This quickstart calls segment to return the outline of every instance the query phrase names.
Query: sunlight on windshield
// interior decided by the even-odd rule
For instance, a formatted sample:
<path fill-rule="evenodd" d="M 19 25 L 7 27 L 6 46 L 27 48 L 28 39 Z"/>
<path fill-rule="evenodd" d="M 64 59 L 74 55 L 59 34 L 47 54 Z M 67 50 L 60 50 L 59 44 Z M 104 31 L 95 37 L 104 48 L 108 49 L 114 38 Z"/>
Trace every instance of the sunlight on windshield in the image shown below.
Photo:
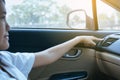
<path fill-rule="evenodd" d="M 100 29 L 114 30 L 120 30 L 120 12 L 115 9 L 112 7 L 99 0 L 97 2 L 97 6 L 98 20 L 98 24 Z"/>
<path fill-rule="evenodd" d="M 99 0 L 97 1 L 98 9 L 98 13 L 101 14 L 108 14 L 106 15 L 110 16 L 114 13 L 115 9 L 112 8 L 107 5 L 104 5 L 106 4 Z"/>

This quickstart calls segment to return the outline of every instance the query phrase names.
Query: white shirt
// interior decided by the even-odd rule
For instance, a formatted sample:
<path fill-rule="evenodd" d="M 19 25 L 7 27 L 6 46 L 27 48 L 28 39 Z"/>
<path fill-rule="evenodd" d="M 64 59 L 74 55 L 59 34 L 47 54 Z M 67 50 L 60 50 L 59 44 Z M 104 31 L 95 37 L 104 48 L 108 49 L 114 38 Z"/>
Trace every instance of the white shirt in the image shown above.
<path fill-rule="evenodd" d="M 35 57 L 35 55 L 31 53 L 13 53 L 6 51 L 0 51 L 0 63 L 1 61 L 0 66 L 4 69 L 0 69 L 0 80 L 27 80 L 29 72 L 30 72 L 34 63 Z M 2 63 L 4 64 L 1 64 Z"/>

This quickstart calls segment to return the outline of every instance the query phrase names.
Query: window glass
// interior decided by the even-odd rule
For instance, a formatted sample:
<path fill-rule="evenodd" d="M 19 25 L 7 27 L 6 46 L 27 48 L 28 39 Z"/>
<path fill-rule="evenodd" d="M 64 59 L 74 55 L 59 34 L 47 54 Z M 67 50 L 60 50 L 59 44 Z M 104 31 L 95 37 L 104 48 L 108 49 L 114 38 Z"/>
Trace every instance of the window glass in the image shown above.
<path fill-rule="evenodd" d="M 75 10 L 79 9 L 83 9 L 88 13 L 86 14 L 92 17 L 92 11 L 91 0 L 6 0 L 7 17 L 7 19 L 8 23 L 12 26 L 11 27 L 34 28 L 69 28 L 66 23 L 67 15 L 69 12 Z"/>
<path fill-rule="evenodd" d="M 100 0 L 97 0 L 97 9 L 98 19 L 98 23 L 99 29 L 113 30 L 120 30 L 120 12 L 116 9 L 112 8 L 112 7 L 105 3 Z"/>

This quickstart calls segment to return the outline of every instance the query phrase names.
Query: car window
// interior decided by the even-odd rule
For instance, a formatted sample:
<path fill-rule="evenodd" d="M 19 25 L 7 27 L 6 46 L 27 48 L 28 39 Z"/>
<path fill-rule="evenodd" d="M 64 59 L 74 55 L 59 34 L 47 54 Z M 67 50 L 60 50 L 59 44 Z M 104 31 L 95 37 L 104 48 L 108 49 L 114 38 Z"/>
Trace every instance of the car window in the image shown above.
<path fill-rule="evenodd" d="M 116 9 L 112 8 L 112 7 L 105 3 L 100 0 L 97 0 L 97 12 L 98 16 L 97 14 L 98 18 L 98 23 L 99 29 L 112 30 L 120 30 L 120 12 Z"/>
<path fill-rule="evenodd" d="M 71 28 L 69 27 L 68 27 L 66 23 L 67 15 L 70 12 L 76 10 L 81 9 L 85 10 L 88 16 L 92 17 L 92 7 L 91 0 L 6 0 L 6 5 L 8 14 L 7 15 L 7 19 L 8 23 L 12 26 L 10 27 L 25 28 Z"/>

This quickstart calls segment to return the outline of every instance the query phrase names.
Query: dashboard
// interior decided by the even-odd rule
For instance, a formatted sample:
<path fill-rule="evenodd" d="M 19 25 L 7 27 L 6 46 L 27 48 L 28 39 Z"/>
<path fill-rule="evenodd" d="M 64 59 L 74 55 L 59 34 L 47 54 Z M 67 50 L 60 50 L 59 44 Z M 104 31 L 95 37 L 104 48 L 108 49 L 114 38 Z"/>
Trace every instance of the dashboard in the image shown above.
<path fill-rule="evenodd" d="M 118 34 L 112 34 L 105 37 L 103 41 L 99 42 L 97 45 L 96 50 L 101 51 L 109 52 L 117 55 L 120 55 L 120 33 L 116 33 Z"/>
<path fill-rule="evenodd" d="M 112 34 L 105 37 L 104 40 L 98 43 L 96 49 L 96 59 L 98 67 L 99 70 L 103 73 L 115 79 L 120 80 L 120 73 L 119 75 L 120 71 L 120 33 L 116 33 L 118 34 Z"/>

